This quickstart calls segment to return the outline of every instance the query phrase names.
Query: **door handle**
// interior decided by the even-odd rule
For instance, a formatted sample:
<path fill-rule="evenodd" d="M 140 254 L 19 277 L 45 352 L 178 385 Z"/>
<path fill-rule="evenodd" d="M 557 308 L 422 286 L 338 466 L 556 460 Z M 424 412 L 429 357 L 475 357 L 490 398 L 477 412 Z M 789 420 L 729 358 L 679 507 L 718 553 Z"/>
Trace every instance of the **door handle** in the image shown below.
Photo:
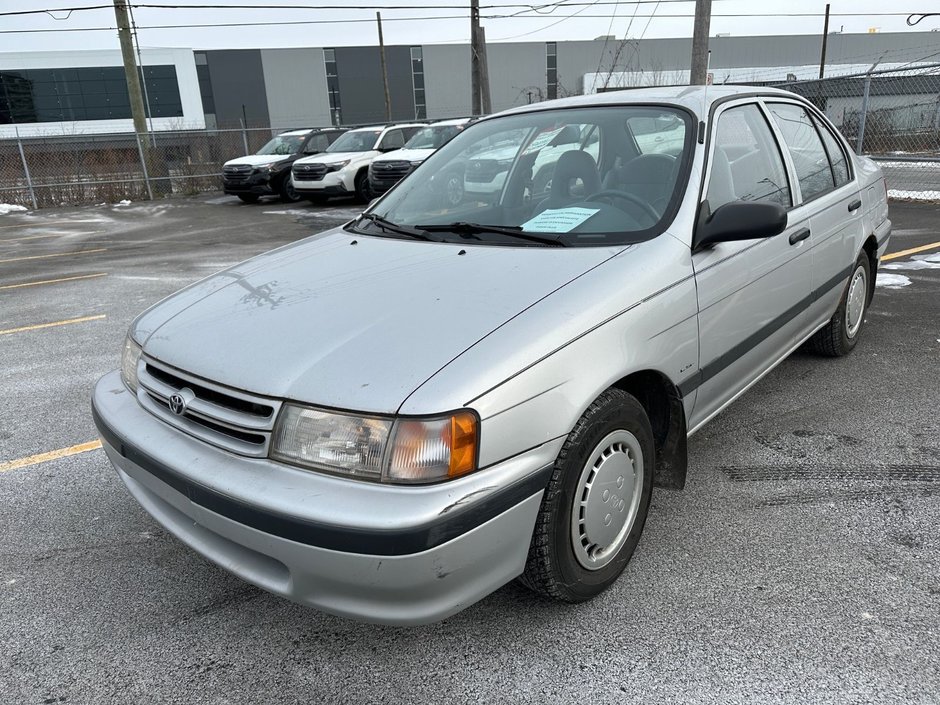
<path fill-rule="evenodd" d="M 848 212 L 853 212 L 860 208 L 862 204 L 861 200 L 857 199 L 848 204 Z"/>
<path fill-rule="evenodd" d="M 797 243 L 810 237 L 811 232 L 809 228 L 803 228 L 792 233 L 789 237 L 789 244 L 794 245 Z"/>

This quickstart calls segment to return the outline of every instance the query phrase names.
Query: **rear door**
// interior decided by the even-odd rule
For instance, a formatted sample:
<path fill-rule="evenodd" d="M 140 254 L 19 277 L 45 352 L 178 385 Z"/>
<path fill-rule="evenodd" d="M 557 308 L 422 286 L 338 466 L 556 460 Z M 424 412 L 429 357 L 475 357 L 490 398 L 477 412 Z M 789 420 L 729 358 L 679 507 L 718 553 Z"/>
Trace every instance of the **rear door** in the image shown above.
<path fill-rule="evenodd" d="M 792 210 L 799 197 L 798 189 L 794 189 L 783 152 L 764 107 L 755 98 L 721 105 L 712 120 L 703 209 L 710 212 L 733 200 L 774 202 L 791 209 L 787 229 L 774 237 L 736 242 L 723 242 L 693 253 L 699 310 L 700 352 L 699 373 L 692 383 L 683 385 L 685 393 L 695 386 L 698 390 L 689 425 L 692 430 L 704 423 L 793 349 L 807 332 L 806 301 L 812 290 L 812 262 L 805 237 L 809 227 L 808 219 Z"/>
<path fill-rule="evenodd" d="M 806 107 L 793 101 L 767 101 L 766 105 L 787 149 L 800 185 L 800 202 L 795 211 L 810 222 L 809 247 L 812 253 L 814 299 L 809 308 L 809 315 L 816 327 L 825 324 L 837 307 L 857 255 L 855 249 L 863 240 L 862 203 L 857 182 L 842 146 L 826 125 Z"/>

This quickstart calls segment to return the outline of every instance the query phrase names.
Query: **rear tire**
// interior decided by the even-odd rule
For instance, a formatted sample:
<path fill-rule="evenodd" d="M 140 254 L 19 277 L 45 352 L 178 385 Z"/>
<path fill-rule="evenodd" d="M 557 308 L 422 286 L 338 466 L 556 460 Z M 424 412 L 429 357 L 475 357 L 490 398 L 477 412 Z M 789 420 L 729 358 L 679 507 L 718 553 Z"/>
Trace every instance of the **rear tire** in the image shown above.
<path fill-rule="evenodd" d="M 857 343 L 862 330 L 869 300 L 869 283 L 871 278 L 870 261 L 866 253 L 862 252 L 858 258 L 843 294 L 838 308 L 830 321 L 809 340 L 809 348 L 816 353 L 831 357 L 844 356 L 853 350 Z"/>
<path fill-rule="evenodd" d="M 259 196 L 255 194 L 237 194 L 237 196 L 243 203 L 252 204 L 257 203 L 259 199 Z"/>
<path fill-rule="evenodd" d="M 650 423 L 644 409 L 634 397 L 620 389 L 608 389 L 588 408 L 568 436 L 555 463 L 553 473 L 543 497 L 521 582 L 534 591 L 552 599 L 573 603 L 589 600 L 613 584 L 625 568 L 636 548 L 648 514 L 655 463 L 655 447 Z"/>

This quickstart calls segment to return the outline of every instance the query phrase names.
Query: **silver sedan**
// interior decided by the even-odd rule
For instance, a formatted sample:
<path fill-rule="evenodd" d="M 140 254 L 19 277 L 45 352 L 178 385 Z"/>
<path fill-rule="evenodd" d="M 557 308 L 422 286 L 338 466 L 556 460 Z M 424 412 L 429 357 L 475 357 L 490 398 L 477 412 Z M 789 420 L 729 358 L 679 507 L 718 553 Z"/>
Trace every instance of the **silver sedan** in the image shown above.
<path fill-rule="evenodd" d="M 547 597 L 570 602 L 588 601 L 618 579 L 639 543 L 654 487 L 682 488 L 687 472 L 686 439 L 804 342 L 824 356 L 846 355 L 858 343 L 890 231 L 884 180 L 875 163 L 854 155 L 823 113 L 799 96 L 776 90 L 724 86 L 630 90 L 542 103 L 488 117 L 468 127 L 354 221 L 219 272 L 163 301 L 139 316 L 127 334 L 121 368 L 98 381 L 92 411 L 107 453 L 132 496 L 164 527 L 196 551 L 256 586 L 335 614 L 391 625 L 442 620 L 515 578 Z M 450 183 L 472 184 L 455 198 Z"/>

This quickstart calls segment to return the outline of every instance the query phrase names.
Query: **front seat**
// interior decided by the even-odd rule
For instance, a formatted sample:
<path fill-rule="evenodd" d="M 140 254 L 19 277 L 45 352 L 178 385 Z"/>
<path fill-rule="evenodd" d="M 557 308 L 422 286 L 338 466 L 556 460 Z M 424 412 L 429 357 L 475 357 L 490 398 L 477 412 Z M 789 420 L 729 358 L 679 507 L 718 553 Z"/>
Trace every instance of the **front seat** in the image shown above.
<path fill-rule="evenodd" d="M 596 163 L 591 155 L 583 151 L 575 149 L 564 152 L 559 158 L 554 168 L 549 196 L 540 206 L 539 211 L 554 208 L 562 208 L 572 203 L 584 200 L 585 197 L 601 190 L 601 183 Z M 572 194 L 572 188 L 580 178 L 583 184 L 584 192 L 576 195 Z"/>
<path fill-rule="evenodd" d="M 642 154 L 624 164 L 611 170 L 604 178 L 604 189 L 625 191 L 652 205 L 658 212 L 662 213 L 672 194 L 674 187 L 678 161 L 674 156 L 663 154 Z"/>

